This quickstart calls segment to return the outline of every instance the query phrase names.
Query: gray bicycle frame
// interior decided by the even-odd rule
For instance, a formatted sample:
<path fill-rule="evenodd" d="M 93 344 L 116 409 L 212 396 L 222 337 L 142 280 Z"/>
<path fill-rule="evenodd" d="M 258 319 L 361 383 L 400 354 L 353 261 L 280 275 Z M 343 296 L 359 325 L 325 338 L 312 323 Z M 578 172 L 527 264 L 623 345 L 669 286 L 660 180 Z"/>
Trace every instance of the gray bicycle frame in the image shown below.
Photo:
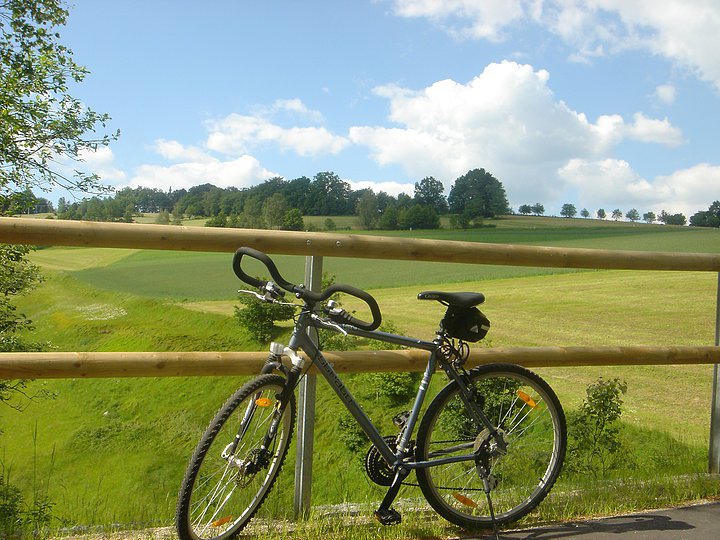
<path fill-rule="evenodd" d="M 351 326 L 342 326 L 343 330 L 349 334 L 357 336 L 429 351 L 428 362 L 405 427 L 398 445 L 397 455 L 390 447 L 319 349 L 307 334 L 307 328 L 311 325 L 309 312 L 303 312 L 299 317 L 288 347 L 295 352 L 300 348 L 307 354 L 374 445 L 388 464 L 392 466 L 402 466 L 407 469 L 416 469 L 474 459 L 478 456 L 474 452 L 466 455 L 443 458 L 420 462 L 404 460 L 400 463 L 397 456 L 410 451 L 410 441 L 431 381 L 438 364 L 438 354 L 439 344 L 384 332 L 360 330 Z M 491 423 L 482 410 L 475 406 L 468 397 L 469 393 L 466 387 L 455 370 L 446 370 L 448 376 L 457 382 L 461 389 L 460 395 L 478 424 L 484 425 L 493 437 L 498 438 L 496 428 Z M 320 327 L 337 332 L 337 327 L 316 320 Z M 498 443 L 504 446 L 504 441 L 499 439 Z"/>

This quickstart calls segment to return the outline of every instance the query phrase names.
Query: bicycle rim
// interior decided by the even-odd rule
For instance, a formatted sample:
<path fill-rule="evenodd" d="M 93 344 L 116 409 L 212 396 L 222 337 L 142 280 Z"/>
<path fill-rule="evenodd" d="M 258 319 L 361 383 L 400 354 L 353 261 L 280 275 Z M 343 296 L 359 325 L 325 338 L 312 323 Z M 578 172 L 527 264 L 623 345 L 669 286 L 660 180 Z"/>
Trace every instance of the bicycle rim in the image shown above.
<path fill-rule="evenodd" d="M 455 383 L 447 385 L 431 403 L 421 423 L 418 434 L 418 460 L 430 460 L 459 455 L 468 455 L 479 449 L 477 459 L 420 469 L 417 474 L 419 483 L 427 500 L 435 510 L 448 520 L 466 528 L 485 526 L 491 523 L 491 513 L 484 487 L 488 484 L 496 522 L 504 525 L 521 518 L 541 502 L 553 485 L 560 471 L 566 448 L 566 428 L 564 414 L 555 394 L 545 382 L 532 372 L 518 366 L 483 366 L 470 372 L 472 383 L 478 391 L 476 401 L 494 426 L 498 427 L 507 442 L 506 450 L 499 448 L 486 428 L 477 426 L 468 414 Z"/>
<path fill-rule="evenodd" d="M 219 412 L 203 436 L 192 459 L 182 487 L 178 507 L 178 531 L 181 538 L 196 539 L 229 539 L 243 529 L 260 507 L 271 488 L 282 466 L 291 438 L 295 415 L 294 395 L 280 416 L 277 432 L 267 447 L 267 453 L 262 448 L 270 425 L 279 413 L 277 400 L 286 380 L 276 375 L 264 375 L 250 382 L 233 395 Z M 230 452 L 235 438 L 239 439 L 235 450 Z"/>

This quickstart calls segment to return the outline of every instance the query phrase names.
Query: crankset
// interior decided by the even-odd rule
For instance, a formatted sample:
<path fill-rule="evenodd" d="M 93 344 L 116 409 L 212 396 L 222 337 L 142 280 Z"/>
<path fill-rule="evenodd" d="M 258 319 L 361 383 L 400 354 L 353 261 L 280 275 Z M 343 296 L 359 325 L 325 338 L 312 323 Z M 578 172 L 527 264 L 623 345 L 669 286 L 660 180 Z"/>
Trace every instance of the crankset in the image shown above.
<path fill-rule="evenodd" d="M 376 446 L 372 445 L 365 456 L 365 469 L 368 476 L 373 482 L 381 486 L 387 487 L 391 485 L 395 475 L 395 473 L 390 467 L 380 453 Z M 396 452 L 397 447 L 396 440 L 396 436 L 387 436 L 383 438 L 392 451 Z"/>

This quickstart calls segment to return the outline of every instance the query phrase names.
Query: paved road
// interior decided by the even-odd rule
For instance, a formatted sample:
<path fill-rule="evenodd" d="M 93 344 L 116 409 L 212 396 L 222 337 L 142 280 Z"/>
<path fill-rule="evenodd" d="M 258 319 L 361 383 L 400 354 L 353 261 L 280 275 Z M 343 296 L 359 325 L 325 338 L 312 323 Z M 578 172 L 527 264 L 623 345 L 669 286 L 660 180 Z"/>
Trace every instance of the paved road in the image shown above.
<path fill-rule="evenodd" d="M 720 502 L 716 502 L 672 509 L 645 512 L 619 517 L 614 517 L 549 526 L 540 528 L 501 532 L 499 536 L 500 540 L 549 540 L 553 539 L 572 540 L 625 540 L 720 540 Z M 484 535 L 475 538 L 492 538 L 493 536 Z"/>

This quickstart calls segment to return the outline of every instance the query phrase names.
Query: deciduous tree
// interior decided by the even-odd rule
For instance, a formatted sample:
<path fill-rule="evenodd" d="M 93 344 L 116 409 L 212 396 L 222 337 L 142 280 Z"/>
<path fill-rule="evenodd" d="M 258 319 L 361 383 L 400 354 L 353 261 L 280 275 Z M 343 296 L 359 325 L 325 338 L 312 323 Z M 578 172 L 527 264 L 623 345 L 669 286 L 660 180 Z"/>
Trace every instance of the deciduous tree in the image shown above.
<path fill-rule="evenodd" d="M 462 214 L 468 205 L 472 204 L 472 212 L 482 217 L 489 218 L 509 213 L 509 206 L 505 190 L 501 182 L 488 172 L 483 169 L 474 169 L 456 179 L 448 198 L 451 213 Z"/>
<path fill-rule="evenodd" d="M 82 161 L 83 154 L 108 144 L 119 133 L 96 136 L 97 132 L 103 130 L 110 119 L 108 115 L 95 112 L 70 94 L 69 89 L 84 79 L 89 71 L 74 61 L 72 51 L 60 42 L 59 28 L 67 24 L 68 12 L 60 0 L 5 0 L 0 3 L 0 195 L 7 196 L 10 192 L 35 187 L 46 189 L 58 186 L 85 191 L 101 191 L 105 189 L 97 175 L 79 170 L 68 172 L 57 163 L 64 161 L 75 162 Z"/>
<path fill-rule="evenodd" d="M 282 227 L 284 230 L 301 231 L 304 229 L 304 222 L 302 214 L 299 208 L 292 208 L 287 211 L 284 217 Z"/>
<path fill-rule="evenodd" d="M 270 229 L 281 227 L 286 213 L 289 209 L 286 198 L 279 192 L 273 195 L 262 203 L 262 214 L 264 221 Z"/>
<path fill-rule="evenodd" d="M 569 218 L 575 217 L 577 213 L 577 209 L 574 205 L 569 203 L 565 203 L 562 207 L 560 214 L 564 217 Z"/>
<path fill-rule="evenodd" d="M 356 210 L 360 226 L 368 230 L 373 229 L 378 220 L 377 196 L 371 190 L 367 190 L 358 201 Z"/>
<path fill-rule="evenodd" d="M 448 210 L 448 206 L 447 201 L 444 195 L 444 187 L 442 183 L 431 176 L 423 178 L 421 181 L 415 183 L 414 202 L 418 204 L 432 207 L 437 214 L 445 214 Z"/>

